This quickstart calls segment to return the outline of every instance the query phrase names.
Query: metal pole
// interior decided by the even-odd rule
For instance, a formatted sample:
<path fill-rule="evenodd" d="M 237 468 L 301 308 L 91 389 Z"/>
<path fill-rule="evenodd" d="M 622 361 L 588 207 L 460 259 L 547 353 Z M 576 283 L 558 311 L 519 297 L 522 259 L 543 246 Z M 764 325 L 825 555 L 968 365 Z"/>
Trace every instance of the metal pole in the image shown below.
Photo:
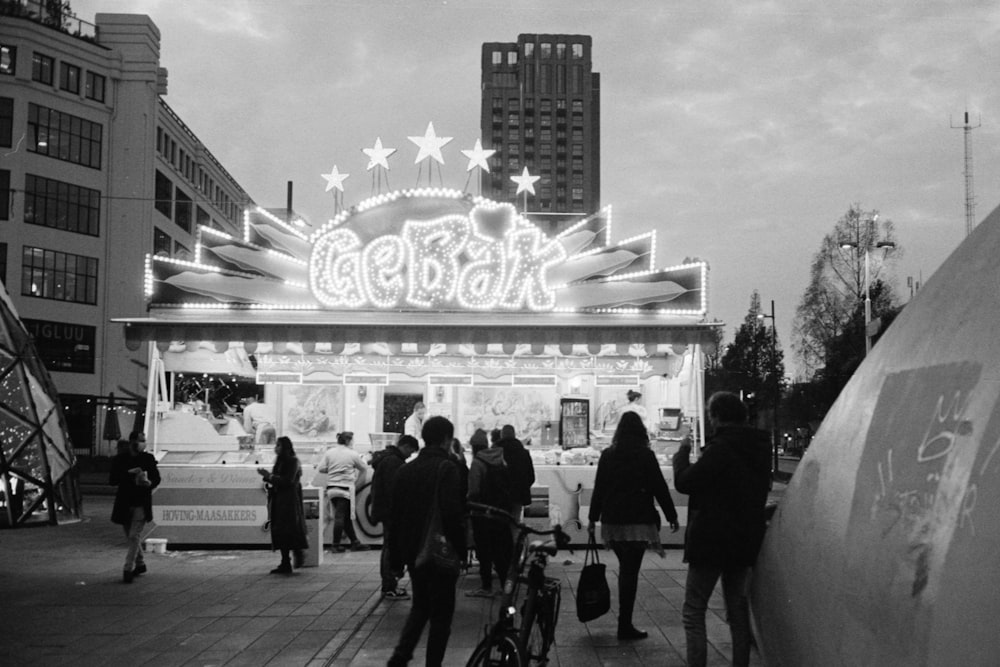
<path fill-rule="evenodd" d="M 867 356 L 871 350 L 871 340 L 869 332 L 869 327 L 871 320 L 870 287 L 869 262 L 869 250 L 866 246 L 865 251 L 865 327 L 864 331 L 865 341 L 865 355 Z"/>
<path fill-rule="evenodd" d="M 780 439 L 780 430 L 778 424 L 778 414 L 780 387 L 780 383 L 776 374 L 777 368 L 775 361 L 777 344 L 776 335 L 775 304 L 773 298 L 771 301 L 771 313 L 770 318 L 772 322 L 771 336 L 772 342 L 772 348 L 770 356 L 771 362 L 771 371 L 774 378 L 774 392 L 772 426 L 773 456 L 773 471 L 778 472 L 778 451 Z"/>

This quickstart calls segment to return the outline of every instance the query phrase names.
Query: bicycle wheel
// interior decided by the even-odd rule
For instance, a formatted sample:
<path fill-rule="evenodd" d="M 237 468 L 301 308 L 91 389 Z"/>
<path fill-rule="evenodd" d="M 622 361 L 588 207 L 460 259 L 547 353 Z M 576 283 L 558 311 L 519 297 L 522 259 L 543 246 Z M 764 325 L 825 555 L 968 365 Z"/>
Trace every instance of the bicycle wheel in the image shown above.
<path fill-rule="evenodd" d="M 473 652 L 467 663 L 467 667 L 527 667 L 528 662 L 523 659 L 515 636 L 510 633 L 505 633 L 495 636 L 488 636 L 483 639 Z"/>
<path fill-rule="evenodd" d="M 529 664 L 545 665 L 548 661 L 548 653 L 554 640 L 555 629 L 561 602 L 561 584 L 557 579 L 547 578 L 544 586 L 536 595 L 533 601 L 526 601 L 523 611 L 522 632 L 524 630 L 523 643 Z"/>

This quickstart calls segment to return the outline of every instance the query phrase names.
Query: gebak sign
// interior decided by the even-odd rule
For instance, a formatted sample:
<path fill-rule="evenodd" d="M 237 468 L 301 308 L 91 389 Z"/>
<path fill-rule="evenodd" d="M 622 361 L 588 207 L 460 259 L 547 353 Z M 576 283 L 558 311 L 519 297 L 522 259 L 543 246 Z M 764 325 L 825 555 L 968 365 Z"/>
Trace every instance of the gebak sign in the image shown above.
<path fill-rule="evenodd" d="M 345 227 L 337 227 L 320 234 L 314 241 L 309 273 L 310 286 L 315 297 L 328 307 L 356 307 L 394 308 L 405 306 L 424 308 L 498 309 L 546 311 L 555 307 L 555 295 L 545 279 L 548 269 L 566 259 L 565 251 L 560 243 L 551 241 L 507 204 L 473 207 L 468 216 L 453 214 L 423 221 L 405 220 L 400 233 L 380 236 L 363 245 L 357 233 Z"/>

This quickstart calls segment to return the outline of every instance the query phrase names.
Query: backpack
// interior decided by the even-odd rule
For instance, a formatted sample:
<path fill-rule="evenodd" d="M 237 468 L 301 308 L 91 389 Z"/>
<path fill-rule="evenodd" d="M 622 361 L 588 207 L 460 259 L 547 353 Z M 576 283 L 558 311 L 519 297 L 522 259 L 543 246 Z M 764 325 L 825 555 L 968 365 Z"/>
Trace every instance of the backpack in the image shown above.
<path fill-rule="evenodd" d="M 512 481 L 509 466 L 485 465 L 485 473 L 481 481 L 480 502 L 509 511 L 515 502 L 512 492 Z"/>

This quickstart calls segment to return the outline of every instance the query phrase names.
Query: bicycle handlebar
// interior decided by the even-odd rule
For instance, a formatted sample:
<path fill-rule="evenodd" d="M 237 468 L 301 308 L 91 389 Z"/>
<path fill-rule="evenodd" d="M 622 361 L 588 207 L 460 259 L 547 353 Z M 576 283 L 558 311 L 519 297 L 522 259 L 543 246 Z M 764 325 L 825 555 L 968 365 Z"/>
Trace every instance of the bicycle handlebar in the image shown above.
<path fill-rule="evenodd" d="M 566 548 L 570 543 L 570 537 L 562 530 L 562 526 L 558 524 L 554 525 L 551 530 L 538 530 L 521 522 L 507 511 L 494 506 L 470 501 L 466 505 L 469 513 L 493 519 L 501 519 L 518 528 L 522 533 L 542 536 L 553 535 L 558 549 Z"/>

